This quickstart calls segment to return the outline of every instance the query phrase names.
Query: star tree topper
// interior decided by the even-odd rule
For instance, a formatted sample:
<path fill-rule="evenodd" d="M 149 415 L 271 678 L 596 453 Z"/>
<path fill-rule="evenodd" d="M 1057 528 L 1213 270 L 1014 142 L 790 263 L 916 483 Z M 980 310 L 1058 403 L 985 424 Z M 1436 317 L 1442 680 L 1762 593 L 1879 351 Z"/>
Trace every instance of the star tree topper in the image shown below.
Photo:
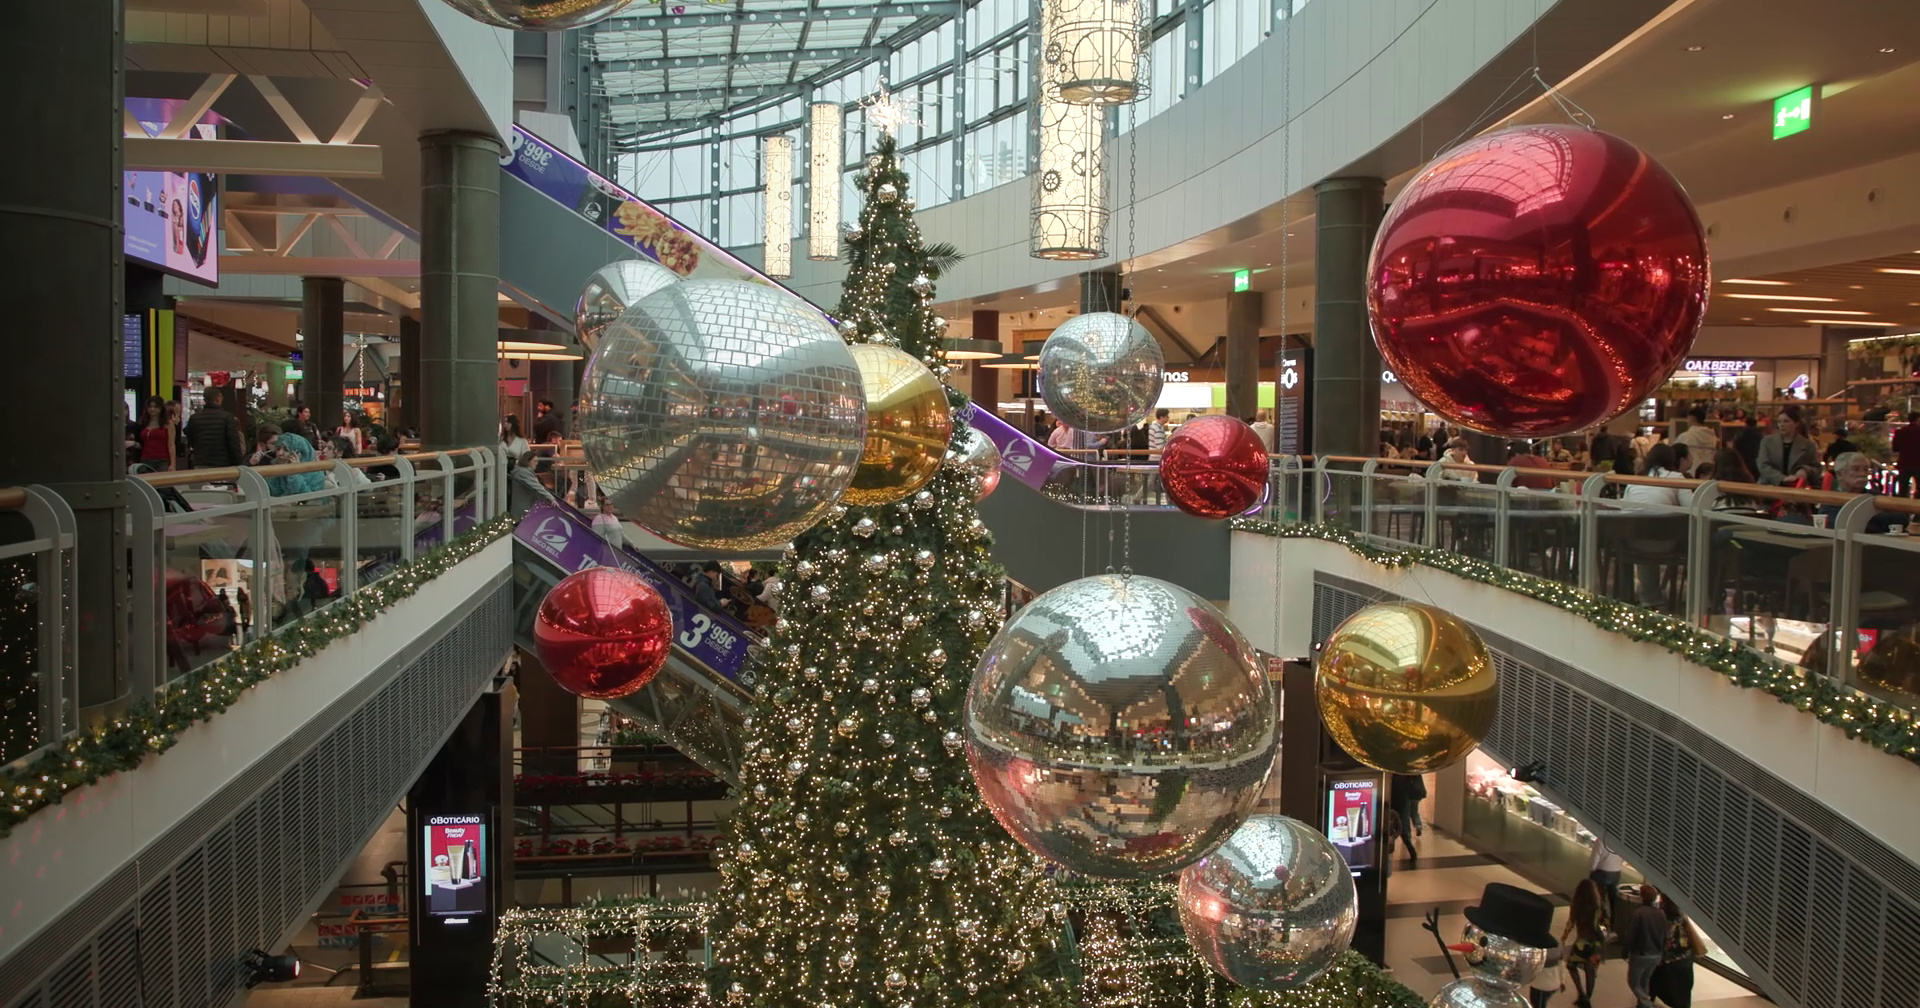
<path fill-rule="evenodd" d="M 866 120 L 887 136 L 896 136 L 903 127 L 910 125 L 922 125 L 916 114 L 918 102 L 903 100 L 892 94 L 883 83 L 875 93 L 862 99 L 859 103 Z"/>

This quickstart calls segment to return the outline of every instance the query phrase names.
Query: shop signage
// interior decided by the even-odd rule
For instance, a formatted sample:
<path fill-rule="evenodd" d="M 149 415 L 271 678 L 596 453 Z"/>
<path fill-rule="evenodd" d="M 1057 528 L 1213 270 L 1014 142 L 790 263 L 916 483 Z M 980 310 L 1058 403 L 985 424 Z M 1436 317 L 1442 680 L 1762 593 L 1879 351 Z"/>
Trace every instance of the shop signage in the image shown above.
<path fill-rule="evenodd" d="M 1697 373 L 1720 374 L 1743 374 L 1751 372 L 1755 361 L 1751 360 L 1713 359 L 1694 359 L 1685 361 L 1681 370 Z"/>
<path fill-rule="evenodd" d="M 382 398 L 383 393 L 377 385 L 346 387 L 342 389 L 342 398 L 356 400 L 378 400 Z"/>
<path fill-rule="evenodd" d="M 1250 285 L 1250 270 L 1246 269 L 1236 270 L 1233 276 L 1233 292 L 1244 292 L 1248 290 Z"/>
<path fill-rule="evenodd" d="M 1813 99 L 1813 90 L 1811 86 L 1807 86 L 1775 99 L 1773 109 L 1772 138 L 1777 140 L 1810 129 Z"/>
<path fill-rule="evenodd" d="M 676 633 L 676 643 L 697 661 L 725 678 L 737 680 L 745 675 L 748 639 L 743 626 L 722 613 L 709 611 L 697 603 L 686 585 L 631 549 L 617 549 L 597 535 L 580 515 L 553 504 L 541 504 L 530 510 L 515 529 L 515 540 L 545 557 L 565 571 L 572 572 L 595 566 L 615 566 L 637 574 L 665 598 Z"/>
<path fill-rule="evenodd" d="M 289 367 L 286 371 L 286 379 L 290 381 L 298 381 L 303 380 L 304 374 L 303 369 L 298 367 Z"/>
<path fill-rule="evenodd" d="M 1311 350 L 1301 348 L 1279 352 L 1275 361 L 1274 430 L 1274 452 L 1283 455 L 1302 454 L 1309 450 L 1310 426 L 1310 400 L 1309 375 Z"/>
<path fill-rule="evenodd" d="M 1383 370 L 1381 373 L 1381 379 L 1384 384 L 1398 384 L 1397 374 L 1390 370 Z"/>
<path fill-rule="evenodd" d="M 1187 383 L 1190 379 L 1190 372 L 1186 371 L 1163 371 L 1163 379 L 1165 382 L 1178 383 Z"/>

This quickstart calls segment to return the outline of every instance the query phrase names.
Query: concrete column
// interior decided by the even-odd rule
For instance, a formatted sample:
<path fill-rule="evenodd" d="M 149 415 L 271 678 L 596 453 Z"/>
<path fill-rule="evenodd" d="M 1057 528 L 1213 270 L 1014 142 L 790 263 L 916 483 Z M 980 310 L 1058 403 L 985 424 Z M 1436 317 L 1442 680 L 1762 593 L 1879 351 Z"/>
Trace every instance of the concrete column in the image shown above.
<path fill-rule="evenodd" d="M 971 365 L 970 397 L 988 411 L 994 411 L 1000 400 L 1002 369 L 982 367 L 982 361 L 973 361 Z M 1003 343 L 999 327 L 1000 315 L 996 310 L 977 310 L 972 313 L 972 339 Z"/>
<path fill-rule="evenodd" d="M 487 135 L 449 131 L 422 135 L 421 320 L 422 328 L 421 367 L 416 390 L 423 448 L 449 448 L 491 444 L 497 437 L 496 402 L 499 244 L 498 143 Z"/>
<path fill-rule="evenodd" d="M 1822 326 L 1821 331 L 1821 362 L 1817 398 L 1830 398 L 1840 396 L 1844 391 L 1849 378 L 1848 342 L 1852 339 L 1884 335 L 1876 330 L 1863 327 Z M 1772 398 L 1772 389 L 1758 389 L 1759 398 L 1763 400 Z M 1782 381 L 1781 376 L 1776 375 L 1775 382 Z"/>
<path fill-rule="evenodd" d="M 7 341 L 10 409 L 17 418 L 52 418 L 54 426 L 23 430 L 0 446 L 0 481 L 8 485 L 46 484 L 62 495 L 76 512 L 76 599 L 68 618 L 78 621 L 78 647 L 68 694 L 87 721 L 126 692 L 127 556 L 121 341 L 124 288 L 119 192 L 122 184 L 123 4 L 120 0 L 30 6 L 11 12 L 8 58 L 0 63 L 0 78 L 15 97 L 2 118 L 8 135 L 32 143 L 33 151 L 0 160 L 0 245 L 11 252 L 13 294 L 8 299 L 12 330 L 19 335 Z M 0 512 L 9 529 L 24 519 Z"/>
<path fill-rule="evenodd" d="M 1316 241 L 1315 258 L 1313 452 L 1319 454 L 1374 456 L 1378 450 L 1381 360 L 1370 333 L 1365 301 L 1366 267 L 1374 234 L 1382 216 L 1384 183 L 1380 178 L 1334 178 L 1316 184 Z"/>
<path fill-rule="evenodd" d="M 337 277 L 303 277 L 302 285 L 303 378 L 301 388 L 303 402 L 311 408 L 314 421 L 322 431 L 330 431 L 340 425 L 342 416 L 344 356 L 344 281 Z"/>
<path fill-rule="evenodd" d="M 418 405 L 420 396 L 419 387 L 422 381 L 421 366 L 421 324 L 413 316 L 401 316 L 398 320 L 398 339 L 400 350 L 400 370 L 399 395 L 395 404 L 395 422 L 392 426 L 395 432 L 409 428 L 417 429 L 420 422 Z"/>
<path fill-rule="evenodd" d="M 1260 324 L 1263 316 L 1263 293 L 1253 291 L 1241 291 L 1228 294 L 1226 335 L 1224 348 L 1225 394 L 1225 410 L 1228 415 L 1249 421 L 1258 409 Z"/>
<path fill-rule="evenodd" d="M 1116 271 L 1099 271 L 1080 274 L 1081 288 L 1080 308 L 1082 312 L 1121 312 L 1123 300 L 1120 277 Z"/>

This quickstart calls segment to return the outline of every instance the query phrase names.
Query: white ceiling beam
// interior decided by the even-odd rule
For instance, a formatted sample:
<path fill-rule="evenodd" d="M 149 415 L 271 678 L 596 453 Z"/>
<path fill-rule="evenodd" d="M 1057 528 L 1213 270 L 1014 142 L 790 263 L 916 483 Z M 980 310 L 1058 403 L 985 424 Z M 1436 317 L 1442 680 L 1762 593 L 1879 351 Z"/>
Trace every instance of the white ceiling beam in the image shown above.
<path fill-rule="evenodd" d="M 212 105 L 236 78 L 234 74 L 210 74 L 193 94 L 173 115 L 158 135 L 162 139 L 180 139 L 186 137 L 195 125 L 208 111 Z"/>
<path fill-rule="evenodd" d="M 242 222 L 236 211 L 229 209 L 223 215 L 229 231 L 228 249 L 234 248 L 231 239 L 236 236 L 245 242 L 245 251 L 264 256 L 277 250 L 260 242 Z"/>
<path fill-rule="evenodd" d="M 372 116 L 387 99 L 377 84 L 368 84 L 365 90 L 347 114 L 328 142 L 330 144 L 353 144 Z"/>
<path fill-rule="evenodd" d="M 368 254 L 365 249 L 344 225 L 338 217 L 330 216 L 325 219 L 331 228 L 347 247 L 356 259 L 369 259 Z"/>
<path fill-rule="evenodd" d="M 336 178 L 378 178 L 383 176 L 382 149 L 376 145 L 303 143 L 245 140 L 165 139 L 130 136 L 124 140 L 125 164 L 128 169 L 180 172 L 190 171 L 279 176 L 306 176 Z"/>
<path fill-rule="evenodd" d="M 420 264 L 417 260 L 382 260 L 335 257 L 269 257 L 238 255 L 224 255 L 219 259 L 222 274 L 286 276 L 332 276 L 406 279 L 418 277 Z"/>
<path fill-rule="evenodd" d="M 298 141 L 307 144 L 321 144 L 319 137 L 270 78 L 259 75 L 249 75 L 248 79 L 255 87 Z"/>
<path fill-rule="evenodd" d="M 372 276 L 358 275 L 346 277 L 348 281 L 381 298 L 412 311 L 417 311 L 420 306 L 420 296 L 416 293 L 407 291 L 387 280 Z"/>
<path fill-rule="evenodd" d="M 320 218 L 321 214 L 308 214 L 295 227 L 293 231 L 274 251 L 274 255 L 278 257 L 286 257 L 294 247 L 307 233 Z"/>

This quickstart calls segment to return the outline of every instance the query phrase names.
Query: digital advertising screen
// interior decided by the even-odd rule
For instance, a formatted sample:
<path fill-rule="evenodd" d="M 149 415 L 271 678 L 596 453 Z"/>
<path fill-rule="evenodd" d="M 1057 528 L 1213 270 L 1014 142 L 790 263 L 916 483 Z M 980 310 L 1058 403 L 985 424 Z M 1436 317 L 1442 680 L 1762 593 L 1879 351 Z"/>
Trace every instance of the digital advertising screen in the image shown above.
<path fill-rule="evenodd" d="M 1325 832 L 1342 854 L 1350 866 L 1356 868 L 1378 867 L 1381 829 L 1378 778 L 1365 779 L 1331 780 L 1327 783 Z"/>
<path fill-rule="evenodd" d="M 476 815 L 433 815 L 427 817 L 422 856 L 426 866 L 419 876 L 424 879 L 427 915 L 454 923 L 464 918 L 485 915 L 489 909 L 485 816 Z"/>
<path fill-rule="evenodd" d="M 126 256 L 180 277 L 212 285 L 218 285 L 219 238 L 219 176 L 211 173 L 128 170 L 123 173 L 124 252 Z M 126 106 L 150 137 L 163 133 L 177 101 L 129 98 Z M 210 115 L 188 132 L 191 137 L 216 138 L 218 128 Z"/>

